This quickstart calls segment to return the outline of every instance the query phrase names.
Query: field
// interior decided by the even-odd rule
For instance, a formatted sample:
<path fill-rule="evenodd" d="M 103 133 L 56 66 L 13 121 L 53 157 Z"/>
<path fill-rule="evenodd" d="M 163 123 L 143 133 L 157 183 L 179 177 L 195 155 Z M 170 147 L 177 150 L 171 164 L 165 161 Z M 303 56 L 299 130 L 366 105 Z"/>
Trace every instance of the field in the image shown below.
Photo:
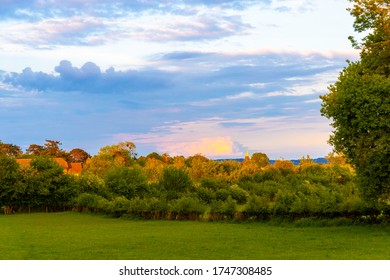
<path fill-rule="evenodd" d="M 355 259 L 369 260 L 374 259 L 390 259 L 390 226 L 361 225 L 324 227 L 298 227 L 293 225 L 279 226 L 262 223 L 241 223 L 170 221 L 139 221 L 109 218 L 103 216 L 66 212 L 64 213 L 45 213 L 0 215 L 0 258 L 11 260 L 29 259 L 48 260 L 54 259 L 67 260 L 129 259 L 150 260 L 156 259 L 167 260 L 171 259 L 188 260 L 209 259 L 234 260 L 271 259 L 269 260 L 292 259 L 296 260 Z"/>

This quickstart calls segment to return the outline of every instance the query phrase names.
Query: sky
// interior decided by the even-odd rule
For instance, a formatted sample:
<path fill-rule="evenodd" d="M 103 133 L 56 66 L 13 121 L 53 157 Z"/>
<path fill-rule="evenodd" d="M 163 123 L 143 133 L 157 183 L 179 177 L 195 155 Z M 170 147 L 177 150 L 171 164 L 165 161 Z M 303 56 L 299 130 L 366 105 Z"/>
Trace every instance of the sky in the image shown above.
<path fill-rule="evenodd" d="M 348 0 L 189 0 L 173 1 L 133 0 L 129 1 L 105 0 L 0 0 L 0 141 L 20 146 L 24 150 L 31 144 L 43 145 L 46 139 L 61 141 L 63 149 L 81 148 L 93 155 L 102 147 L 124 141 L 134 142 L 139 156 L 154 152 L 188 156 L 200 153 L 210 158 L 242 158 L 246 151 L 266 153 L 270 159 L 296 159 L 309 155 L 313 158 L 326 156 L 332 149 L 327 142 L 332 130 L 331 121 L 320 115 L 321 101 L 319 96 L 327 93 L 327 87 L 336 81 L 340 71 L 347 65 L 346 60 L 357 60 L 358 54 L 347 39 L 353 34 L 353 19 L 346 10 L 349 4 Z"/>

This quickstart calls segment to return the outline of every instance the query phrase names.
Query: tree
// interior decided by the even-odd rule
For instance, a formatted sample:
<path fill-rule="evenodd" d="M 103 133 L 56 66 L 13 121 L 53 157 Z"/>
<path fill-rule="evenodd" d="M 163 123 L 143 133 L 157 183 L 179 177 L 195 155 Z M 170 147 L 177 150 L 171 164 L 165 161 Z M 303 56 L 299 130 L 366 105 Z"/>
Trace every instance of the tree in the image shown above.
<path fill-rule="evenodd" d="M 390 64 L 389 66 L 390 54 L 390 4 L 388 0 L 348 0 L 354 4 L 353 7 L 349 10 L 351 15 L 355 18 L 354 27 L 355 31 L 360 33 L 369 31 L 367 35 L 363 38 L 361 44 L 352 36 L 349 37 L 354 47 L 361 50 L 361 59 L 366 68 L 377 73 L 388 75 L 390 74 Z"/>
<path fill-rule="evenodd" d="M 120 166 L 115 168 L 110 169 L 105 177 L 106 186 L 114 193 L 118 195 L 124 196 L 128 199 L 138 196 L 142 196 L 146 193 L 148 184 L 146 174 L 142 173 L 141 169 L 135 168 L 129 168 L 124 166 Z"/>
<path fill-rule="evenodd" d="M 144 171 L 148 178 L 149 182 L 158 182 L 161 178 L 164 168 L 164 163 L 161 161 L 153 157 L 151 157 L 146 159 L 146 162 L 144 167 L 143 170 Z"/>
<path fill-rule="evenodd" d="M 44 155 L 45 153 L 45 148 L 43 146 L 36 144 L 30 144 L 26 151 L 26 154 L 36 156 Z"/>
<path fill-rule="evenodd" d="M 145 157 L 148 159 L 153 159 L 151 158 L 161 161 L 162 163 L 164 159 L 163 158 L 163 157 L 156 152 L 153 152 L 149 154 Z"/>
<path fill-rule="evenodd" d="M 365 198 L 374 202 L 383 196 L 388 197 L 390 193 L 390 102 L 389 94 L 390 90 L 390 31 L 389 2 L 384 0 L 350 0 L 355 4 L 350 11 L 355 18 L 354 28 L 358 32 L 370 32 L 363 39 L 360 45 L 353 41 L 354 46 L 361 48 L 360 61 L 354 62 L 349 62 L 348 66 L 344 68 L 335 84 L 329 86 L 329 93 L 321 97 L 322 102 L 321 114 L 332 119 L 334 130 L 329 141 L 334 147 L 335 151 L 343 153 L 351 164 L 355 166 L 362 192 Z"/>
<path fill-rule="evenodd" d="M 257 152 L 253 154 L 251 160 L 256 163 L 257 166 L 261 168 L 266 166 L 270 164 L 268 156 L 266 154 L 258 152 Z"/>
<path fill-rule="evenodd" d="M 3 143 L 0 139 L 0 155 L 8 156 L 17 157 L 23 154 L 19 146 L 11 144 L 9 144 Z"/>
<path fill-rule="evenodd" d="M 74 148 L 76 149 L 72 149 L 69 153 L 69 156 L 71 160 L 71 162 L 78 163 L 85 163 L 90 156 L 87 152 L 82 149 L 78 148 Z"/>
<path fill-rule="evenodd" d="M 278 160 L 277 159 L 274 163 L 274 167 L 278 169 L 283 173 L 281 174 L 287 174 L 294 173 L 296 169 L 295 165 L 291 161 L 282 159 Z"/>
<path fill-rule="evenodd" d="M 0 155 L 0 207 L 5 206 L 4 211 L 6 214 L 11 213 L 14 206 L 18 206 L 23 195 L 23 189 L 21 184 L 21 175 L 19 172 L 19 166 L 15 159 L 7 156 Z"/>
<path fill-rule="evenodd" d="M 33 171 L 27 182 L 27 190 L 34 190 L 34 194 L 35 206 L 41 206 L 46 207 L 46 211 L 50 208 L 59 209 L 69 205 L 70 201 L 77 195 L 77 189 L 73 177 L 65 174 L 62 167 L 57 162 L 46 156 L 41 156 L 33 159 L 30 164 L 31 168 Z"/>
<path fill-rule="evenodd" d="M 89 162 L 86 166 L 86 170 L 94 174 L 104 177 L 110 168 L 121 166 L 130 166 L 134 163 L 134 159 L 136 156 L 135 149 L 135 145 L 131 142 L 120 142 L 120 143 L 108 146 L 102 147 L 97 155 L 91 158 Z"/>
<path fill-rule="evenodd" d="M 45 140 L 46 142 L 44 145 L 45 149 L 45 153 L 50 156 L 55 157 L 59 156 L 62 152 L 62 151 L 59 146 L 63 144 L 59 141 L 53 140 Z"/>
<path fill-rule="evenodd" d="M 181 195 L 180 194 L 188 190 L 192 187 L 192 183 L 191 179 L 189 175 L 186 171 L 170 166 L 172 167 L 166 167 L 163 172 L 163 175 L 160 181 L 161 186 L 168 192 L 168 198 L 171 199 L 177 198 Z"/>
<path fill-rule="evenodd" d="M 56 140 L 45 140 L 46 143 L 43 146 L 35 144 L 31 144 L 27 150 L 26 151 L 27 154 L 35 156 L 48 156 L 52 157 L 63 158 L 67 160 L 67 162 L 69 158 L 69 154 L 64 150 L 60 148 L 61 142 Z"/>

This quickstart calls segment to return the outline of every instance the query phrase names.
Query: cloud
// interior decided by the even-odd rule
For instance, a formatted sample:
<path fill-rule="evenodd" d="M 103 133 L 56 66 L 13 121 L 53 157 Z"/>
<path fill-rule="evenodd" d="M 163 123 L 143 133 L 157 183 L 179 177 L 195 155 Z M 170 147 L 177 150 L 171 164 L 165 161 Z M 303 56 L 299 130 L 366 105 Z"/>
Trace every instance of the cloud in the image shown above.
<path fill-rule="evenodd" d="M 160 145 L 159 149 L 165 151 L 169 154 L 173 156 L 180 155 L 191 156 L 189 155 L 201 154 L 211 158 L 226 157 L 231 157 L 242 156 L 243 151 L 239 150 L 240 146 L 234 143 L 231 138 L 227 136 L 228 137 L 205 138 L 201 138 L 195 141 L 183 142 L 171 143 L 173 144 Z"/>
<path fill-rule="evenodd" d="M 109 33 L 113 31 L 101 20 L 93 18 L 86 18 L 78 16 L 77 17 L 67 18 L 60 18 L 44 20 L 37 22 L 27 23 L 23 22 L 19 23 L 15 23 L 7 27 L 7 32 L 2 34 L 1 37 L 7 41 L 13 43 L 32 47 L 33 48 L 51 48 L 57 45 L 93 45 L 103 43 L 108 40 L 103 37 L 110 37 Z"/>
<path fill-rule="evenodd" d="M 216 14 L 210 14 L 208 15 L 182 16 L 178 15 L 167 16 L 161 15 L 141 15 L 136 18 L 118 17 L 120 18 L 107 19 L 84 16 L 79 15 L 70 17 L 54 18 L 44 19 L 37 22 L 18 22 L 6 23 L 7 28 L 7 32 L 0 35 L 0 37 L 6 42 L 33 48 L 48 49 L 60 46 L 88 46 L 101 45 L 116 42 L 119 40 L 136 40 L 160 42 L 177 41 L 198 41 L 217 40 L 225 37 L 243 35 L 252 27 L 248 24 L 244 23 L 240 16 L 224 16 Z"/>
<path fill-rule="evenodd" d="M 113 68 L 109 68 L 105 72 L 101 72 L 100 67 L 92 62 L 88 62 L 79 68 L 73 66 L 71 62 L 65 60 L 55 67 L 55 72 L 60 75 L 48 74 L 41 72 L 34 72 L 30 67 L 26 68 L 20 73 L 10 73 L 3 78 L 3 82 L 18 87 L 22 87 L 28 90 L 45 91 L 71 92 L 76 91 L 87 93 L 121 93 L 125 92 L 130 93 L 138 92 L 144 90 L 153 91 L 153 89 L 163 89 L 169 80 L 163 78 L 164 74 L 160 71 L 152 70 L 145 70 L 141 72 L 135 70 L 117 71 Z"/>
<path fill-rule="evenodd" d="M 201 15 L 203 16 L 165 18 L 168 19 L 161 22 L 161 19 L 156 20 L 152 20 L 150 24 L 141 26 L 133 32 L 129 32 L 129 37 L 134 37 L 149 41 L 188 41 L 211 40 L 216 40 L 221 38 L 244 33 L 248 29 L 252 28 L 250 25 L 243 23 L 241 17 L 235 16 L 231 16 L 211 15 L 207 16 Z"/>
<path fill-rule="evenodd" d="M 105 145 L 126 139 L 136 143 L 139 154 L 147 154 L 153 151 L 185 154 L 195 151 L 214 157 L 240 157 L 247 149 L 266 152 L 271 157 L 287 156 L 293 149 L 297 154 L 324 155 L 328 148 L 326 141 L 329 134 L 328 123 L 322 120 L 319 113 L 320 103 L 311 101 L 326 89 L 327 83 L 334 81 L 344 62 L 343 56 L 331 58 L 320 55 L 291 53 L 224 53 L 174 52 L 153 56 L 145 68 L 122 70 L 112 68 L 104 69 L 92 61 L 79 66 L 63 59 L 49 74 L 27 68 L 19 73 L 2 72 L 0 97 L 4 101 L 7 119 L 19 124 L 12 134 L 24 135 L 28 132 L 30 137 L 49 137 L 71 143 L 93 146 L 89 153 L 97 152 L 99 144 Z M 8 123 L 0 120 L 1 129 L 11 129 Z M 271 96 L 276 91 L 284 94 Z M 71 139 L 76 132 L 78 139 Z M 292 111 L 285 108 L 297 108 Z"/>
<path fill-rule="evenodd" d="M 309 108 L 317 108 L 316 103 L 304 102 L 326 92 L 326 86 L 334 80 L 344 61 L 341 57 L 333 59 L 319 55 L 309 56 L 293 53 L 276 54 L 272 53 L 234 54 L 186 52 L 173 52 L 154 56 L 145 68 L 123 70 L 119 71 L 113 68 L 103 69 L 94 62 L 88 62 L 80 66 L 75 66 L 69 61 L 63 60 L 54 68 L 54 72 L 46 73 L 26 68 L 20 73 L 4 73 L 0 78 L 4 85 L 18 89 L 45 94 L 59 93 L 65 96 L 70 93 L 79 93 L 87 98 L 99 95 L 111 96 L 113 105 L 125 109 L 146 110 L 164 120 L 173 116 L 182 120 L 188 120 L 195 116 L 202 118 L 210 117 L 211 112 L 215 115 L 222 117 L 239 115 L 245 113 L 252 116 L 265 116 L 285 114 L 282 108 L 290 107 Z M 298 101 L 300 105 L 290 104 Z"/>
<path fill-rule="evenodd" d="M 309 154 L 316 157 L 325 155 L 331 150 L 327 142 L 330 131 L 327 120 L 322 119 L 318 114 L 306 114 L 306 116 L 301 115 L 278 117 L 243 118 L 239 119 L 229 118 L 219 118 L 199 119 L 194 121 L 169 123 L 153 129 L 146 133 L 121 133 L 113 136 L 113 142 L 126 140 L 135 142 L 140 149 L 156 147 L 158 152 L 166 152 L 172 155 L 190 155 L 201 153 L 207 156 L 217 158 L 227 158 L 242 157 L 246 150 L 266 152 L 271 158 L 278 158 L 285 155 L 291 158 L 298 158 L 304 155 Z"/>
<path fill-rule="evenodd" d="M 235 35 L 245 34 L 251 28 L 250 24 L 244 22 L 238 8 L 242 8 L 260 3 L 252 1 L 181 1 L 176 3 L 157 1 L 99 1 L 93 0 L 81 1 L 77 0 L 67 1 L 54 0 L 50 1 L 16 1 L 0 0 L 0 20 L 8 32 L 0 34 L 0 38 L 7 42 L 34 48 L 55 48 L 59 46 L 100 45 L 116 42 L 120 40 L 137 40 L 163 42 L 172 41 L 199 41 L 214 40 Z"/>
<path fill-rule="evenodd" d="M 112 18 L 120 16 L 128 12 L 132 13 L 149 12 L 163 12 L 168 13 L 174 11 L 182 11 L 183 13 L 193 7 L 203 6 L 208 7 L 220 7 L 234 9 L 242 9 L 249 6 L 261 3 L 267 5 L 272 2 L 269 0 L 254 1 L 250 0 L 186 0 L 173 2 L 171 1 L 160 1 L 154 0 L 150 1 L 138 0 L 125 1 L 115 0 L 66 0 L 68 1 L 56 0 L 45 1 L 37 0 L 20 0 L 16 1 L 8 0 L 0 0 L 0 5 L 2 8 L 0 12 L 0 18 L 15 18 L 37 20 L 41 18 L 45 18 L 59 16 L 85 15 Z"/>

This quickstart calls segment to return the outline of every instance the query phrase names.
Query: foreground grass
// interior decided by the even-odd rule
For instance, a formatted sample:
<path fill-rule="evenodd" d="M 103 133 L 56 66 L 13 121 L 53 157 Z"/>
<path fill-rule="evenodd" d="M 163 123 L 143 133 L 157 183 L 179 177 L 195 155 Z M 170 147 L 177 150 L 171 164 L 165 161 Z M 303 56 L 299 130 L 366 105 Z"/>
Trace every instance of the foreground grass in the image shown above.
<path fill-rule="evenodd" d="M 137 259 L 141 260 L 166 259 L 223 259 L 242 259 L 246 260 L 257 259 L 310 259 L 314 260 L 335 259 L 390 259 L 390 227 L 376 226 L 301 227 L 287 226 L 274 226 L 262 223 L 222 223 L 200 222 L 158 221 L 135 221 L 75 213 L 35 213 L 33 214 L 0 215 L 0 259 L 60 259 L 93 260 Z"/>

